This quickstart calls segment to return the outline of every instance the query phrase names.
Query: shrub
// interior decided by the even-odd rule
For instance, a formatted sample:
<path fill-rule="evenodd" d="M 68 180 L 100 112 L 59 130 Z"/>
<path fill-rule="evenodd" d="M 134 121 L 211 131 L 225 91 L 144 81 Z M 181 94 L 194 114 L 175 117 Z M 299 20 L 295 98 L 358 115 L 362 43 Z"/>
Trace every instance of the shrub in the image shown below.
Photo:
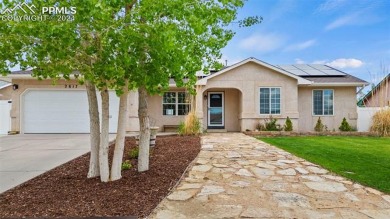
<path fill-rule="evenodd" d="M 132 159 L 137 159 L 139 154 L 139 148 L 137 147 L 132 149 L 128 152 L 128 155 L 131 160 Z"/>
<path fill-rule="evenodd" d="M 201 124 L 199 120 L 194 112 L 191 112 L 186 115 L 185 120 L 184 122 L 180 122 L 178 130 L 178 133 L 181 135 L 196 135 L 200 133 L 201 131 Z"/>
<path fill-rule="evenodd" d="M 352 131 L 352 128 L 349 124 L 345 117 L 344 117 L 339 128 L 340 131 Z"/>
<path fill-rule="evenodd" d="M 321 118 L 319 117 L 315 126 L 314 129 L 316 132 L 323 132 L 325 128 L 325 126 L 322 122 Z"/>
<path fill-rule="evenodd" d="M 370 131 L 375 133 L 381 136 L 390 136 L 390 108 L 386 108 L 388 109 L 383 109 L 375 113 L 373 117 L 372 118 L 372 124 L 370 128 Z"/>
<path fill-rule="evenodd" d="M 265 120 L 265 127 L 266 131 L 280 131 L 281 129 L 280 130 L 280 126 L 281 125 L 277 124 L 276 125 L 277 119 L 272 117 L 271 115 L 270 118 L 269 123 L 268 120 Z"/>
<path fill-rule="evenodd" d="M 122 163 L 121 168 L 123 170 L 129 170 L 132 166 L 129 160 L 126 160 L 126 161 Z"/>
<path fill-rule="evenodd" d="M 265 125 L 260 122 L 256 125 L 256 130 L 261 131 L 265 131 L 266 130 Z"/>
<path fill-rule="evenodd" d="M 293 125 L 291 120 L 288 116 L 285 122 L 284 129 L 286 131 L 292 131 L 293 129 Z"/>

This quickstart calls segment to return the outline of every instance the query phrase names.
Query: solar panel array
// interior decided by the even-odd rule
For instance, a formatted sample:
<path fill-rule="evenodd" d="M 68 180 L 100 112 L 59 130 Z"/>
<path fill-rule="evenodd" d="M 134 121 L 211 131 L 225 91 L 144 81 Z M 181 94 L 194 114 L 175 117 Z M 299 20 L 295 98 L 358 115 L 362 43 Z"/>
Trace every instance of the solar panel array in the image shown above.
<path fill-rule="evenodd" d="M 296 64 L 294 65 L 277 65 L 277 67 L 289 72 L 298 76 L 345 76 L 346 74 L 342 72 L 332 68 L 326 65 L 316 64 Z"/>

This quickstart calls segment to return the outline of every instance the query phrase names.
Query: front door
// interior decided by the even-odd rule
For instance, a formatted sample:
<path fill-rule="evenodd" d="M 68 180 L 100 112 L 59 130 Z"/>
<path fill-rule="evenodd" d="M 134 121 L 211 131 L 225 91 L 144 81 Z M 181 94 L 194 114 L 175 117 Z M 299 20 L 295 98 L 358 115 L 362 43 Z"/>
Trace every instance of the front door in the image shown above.
<path fill-rule="evenodd" d="M 208 128 L 213 129 L 223 129 L 224 127 L 224 93 L 222 92 L 208 92 Z"/>

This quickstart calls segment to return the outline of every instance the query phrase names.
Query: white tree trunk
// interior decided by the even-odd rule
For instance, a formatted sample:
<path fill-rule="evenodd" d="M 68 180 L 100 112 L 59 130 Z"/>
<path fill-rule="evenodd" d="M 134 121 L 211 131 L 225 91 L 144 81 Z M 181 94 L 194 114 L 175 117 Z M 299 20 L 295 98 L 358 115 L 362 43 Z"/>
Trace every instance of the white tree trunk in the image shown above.
<path fill-rule="evenodd" d="M 140 172 L 147 171 L 149 168 L 149 155 L 150 133 L 150 129 L 148 113 L 147 96 L 147 91 L 145 87 L 141 87 L 138 89 L 139 95 L 139 108 L 138 110 L 140 126 L 139 148 L 138 165 L 138 171 Z"/>
<path fill-rule="evenodd" d="M 90 82 L 87 79 L 86 84 L 87 93 L 89 108 L 90 130 L 90 141 L 91 153 L 90 158 L 89 169 L 87 177 L 90 178 L 96 177 L 100 175 L 99 164 L 99 156 L 100 134 L 100 122 L 99 115 L 98 104 L 95 85 Z"/>
<path fill-rule="evenodd" d="M 101 134 L 99 153 L 100 175 L 101 181 L 104 182 L 108 182 L 109 180 L 109 167 L 108 158 L 109 136 L 109 94 L 107 89 L 103 89 L 101 92 L 102 104 L 102 115 Z"/>
<path fill-rule="evenodd" d="M 122 176 L 121 175 L 121 167 L 124 150 L 125 141 L 126 129 L 126 125 L 128 120 L 127 117 L 128 106 L 127 102 L 129 90 L 128 92 L 128 82 L 126 81 L 124 90 L 122 91 L 124 92 L 120 97 L 119 109 L 118 122 L 116 139 L 114 152 L 111 169 L 111 181 L 119 180 Z"/>

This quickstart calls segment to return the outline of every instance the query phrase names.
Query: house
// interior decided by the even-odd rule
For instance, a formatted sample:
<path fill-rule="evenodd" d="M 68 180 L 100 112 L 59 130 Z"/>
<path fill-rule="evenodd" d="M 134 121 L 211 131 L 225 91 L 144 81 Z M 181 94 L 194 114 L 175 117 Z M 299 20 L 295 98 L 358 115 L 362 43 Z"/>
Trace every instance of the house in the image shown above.
<path fill-rule="evenodd" d="M 388 74 L 388 75 L 384 77 L 382 81 L 381 81 L 370 91 L 361 99 L 359 100 L 358 105 L 358 106 L 363 107 L 379 107 L 390 106 L 390 74 Z"/>
<path fill-rule="evenodd" d="M 11 98 L 12 86 L 11 86 L 12 84 L 11 83 L 6 81 L 0 80 L 0 100 L 10 100 Z"/>
<path fill-rule="evenodd" d="M 170 90 L 161 95 L 149 96 L 149 113 L 152 125 L 160 127 L 160 132 L 165 127 L 178 125 L 192 107 L 201 121 L 203 129 L 219 129 L 223 131 L 237 131 L 254 130 L 257 124 L 271 116 L 278 119 L 278 123 L 283 124 L 288 116 L 292 120 L 295 131 L 312 131 L 319 116 L 330 131 L 338 128 L 344 116 L 352 126 L 356 126 L 357 117 L 356 100 L 356 88 L 368 85 L 365 81 L 325 65 L 272 65 L 254 58 L 248 58 L 238 63 L 207 75 L 199 74 L 199 79 L 196 84 L 197 94 L 193 103 L 185 89 L 176 87 L 173 82 L 170 86 Z M 61 80 L 54 86 L 50 80 L 39 81 L 31 77 L 31 71 L 14 72 L 8 76 L 17 87 L 12 93 L 11 127 L 13 131 L 24 133 L 89 133 L 88 107 L 85 87 L 77 84 L 75 80 L 67 81 Z M 138 96 L 137 92 L 131 92 L 128 101 L 128 114 L 129 122 L 126 128 L 128 132 L 138 131 Z M 118 99 L 112 91 L 110 97 L 110 132 L 115 132 L 118 113 Z"/>

